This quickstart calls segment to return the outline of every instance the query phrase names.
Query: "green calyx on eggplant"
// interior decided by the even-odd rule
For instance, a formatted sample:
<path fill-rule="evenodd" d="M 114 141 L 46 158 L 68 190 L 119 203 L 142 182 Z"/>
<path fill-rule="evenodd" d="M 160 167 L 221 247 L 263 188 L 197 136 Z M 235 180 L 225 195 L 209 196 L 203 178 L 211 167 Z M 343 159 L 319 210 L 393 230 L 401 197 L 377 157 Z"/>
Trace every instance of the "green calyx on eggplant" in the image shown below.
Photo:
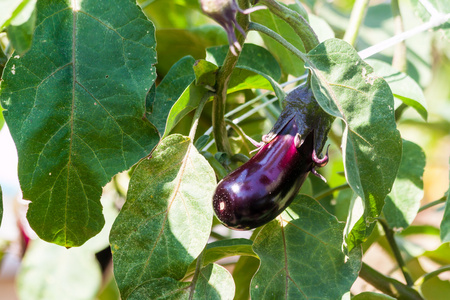
<path fill-rule="evenodd" d="M 218 219 L 227 227 L 238 230 L 247 230 L 261 226 L 269 222 L 275 218 L 291 204 L 310 171 L 322 178 L 314 168 L 324 166 L 328 161 L 328 152 L 321 159 L 317 154 L 322 152 L 333 118 L 324 112 L 313 97 L 311 90 L 305 87 L 301 87 L 294 90 L 286 97 L 285 106 L 279 118 L 270 132 L 263 137 L 263 142 L 258 152 L 247 162 L 229 174 L 218 183 L 213 198 L 213 208 Z"/>
<path fill-rule="evenodd" d="M 237 12 L 244 14 L 249 14 L 254 11 L 266 8 L 263 6 L 259 6 L 250 8 L 244 10 L 240 8 L 235 0 L 200 0 L 200 4 L 203 12 L 208 16 L 213 19 L 223 27 L 226 31 L 229 43 L 229 48 L 233 55 L 237 56 L 237 51 L 241 51 L 241 46 L 237 40 L 234 30 L 235 27 L 245 38 L 246 34 L 245 31 L 238 23 L 236 19 Z"/>

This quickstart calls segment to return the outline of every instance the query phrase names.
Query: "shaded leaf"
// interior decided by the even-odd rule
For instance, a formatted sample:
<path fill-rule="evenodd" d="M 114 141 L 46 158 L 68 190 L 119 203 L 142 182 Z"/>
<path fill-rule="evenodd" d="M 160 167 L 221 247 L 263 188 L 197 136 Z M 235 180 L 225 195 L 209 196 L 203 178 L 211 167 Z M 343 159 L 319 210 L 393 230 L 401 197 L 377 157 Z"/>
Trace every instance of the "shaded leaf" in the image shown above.
<path fill-rule="evenodd" d="M 235 289 L 233 279 L 227 270 L 221 266 L 216 264 L 211 264 L 203 268 L 202 268 L 196 282 L 180 282 L 168 277 L 153 279 L 145 282 L 134 290 L 128 299 L 132 300 L 151 299 L 184 299 L 196 299 L 200 300 L 207 299 L 220 300 L 229 299 L 233 299 Z M 189 296 L 192 292 L 192 298 Z"/>
<path fill-rule="evenodd" d="M 343 120 L 345 127 L 342 143 L 345 172 L 348 183 L 358 196 L 363 200 L 364 216 L 364 222 L 359 222 L 360 226 L 366 226 L 370 229 L 370 225 L 381 212 L 386 195 L 390 192 L 400 163 L 402 147 L 401 137 L 395 125 L 393 96 L 389 87 L 385 80 L 374 75 L 372 68 L 361 60 L 354 48 L 344 41 L 336 39 L 331 39 L 322 43 L 308 53 L 307 58 L 307 63 L 312 72 L 312 87 L 314 95 L 322 108 L 328 113 Z M 355 245 L 352 241 L 348 245 L 349 250 Z M 363 237 L 371 234 L 368 229 Z M 365 228 L 357 229 L 362 232 Z M 359 243 L 359 239 L 353 242 Z"/>
<path fill-rule="evenodd" d="M 260 268 L 252 280 L 251 289 L 252 298 L 257 299 L 338 299 L 349 290 L 358 275 L 361 264 L 361 252 L 359 248 L 355 248 L 347 257 L 342 251 L 342 240 L 344 224 L 338 222 L 336 218 L 328 213 L 313 199 L 305 195 L 299 195 L 284 213 L 278 218 L 266 225 L 255 239 L 253 247 L 261 260 Z"/>
<path fill-rule="evenodd" d="M 295 32 L 285 21 L 271 13 L 269 10 L 260 10 L 251 14 L 252 21 L 262 24 L 284 37 L 289 42 L 299 50 L 305 52 L 303 44 L 301 39 Z M 284 73 L 290 74 L 297 77 L 302 75 L 305 71 L 304 64 L 301 60 L 284 47 L 266 35 L 261 35 L 262 39 L 269 50 L 275 56 L 281 67 Z M 290 8 L 298 11 L 298 5 L 289 5 Z"/>
<path fill-rule="evenodd" d="M 284 100 L 285 94 L 282 88 L 277 82 L 281 76 L 281 71 L 277 62 L 270 52 L 259 46 L 247 43 L 244 46 L 235 68 L 232 73 L 228 87 L 227 93 L 235 92 L 240 90 L 247 89 L 256 88 L 273 90 L 276 94 L 280 101 Z M 217 47 L 212 47 L 207 49 L 207 53 L 206 60 L 211 62 L 219 66 L 223 64 L 229 48 L 228 46 L 221 46 Z"/>
<path fill-rule="evenodd" d="M 246 239 L 241 238 L 237 239 L 230 239 L 218 241 L 207 244 L 203 254 L 202 263 L 202 267 L 215 262 L 223 258 L 240 255 L 243 256 L 250 256 L 257 257 L 252 248 L 253 241 Z M 189 266 L 187 273 L 186 271 L 187 277 L 195 271 L 197 259 Z"/>
<path fill-rule="evenodd" d="M 236 291 L 234 300 L 246 300 L 250 299 L 250 287 L 251 281 L 254 275 L 258 269 L 260 264 L 260 260 L 252 256 L 241 256 L 235 266 L 233 273 L 233 278 L 235 282 L 236 287 Z"/>
<path fill-rule="evenodd" d="M 174 64 L 183 57 L 189 55 L 197 59 L 205 58 L 205 50 L 209 47 L 221 45 L 228 45 L 227 35 L 226 34 L 222 27 L 214 25 L 203 25 L 205 26 L 187 29 L 175 29 L 171 28 L 163 29 L 158 29 L 156 33 L 157 41 L 157 52 L 165 54 L 159 57 L 158 58 L 158 74 L 164 76 L 172 66 Z"/>
<path fill-rule="evenodd" d="M 389 194 L 386 199 L 386 203 L 383 209 L 384 216 L 390 227 L 396 229 L 403 229 L 409 226 L 415 218 L 420 207 L 420 202 L 424 196 L 423 185 L 423 175 L 426 162 L 425 155 L 421 147 L 414 143 L 403 139 L 402 159 L 399 170 L 391 192 Z"/>
<path fill-rule="evenodd" d="M 449 188 L 447 192 L 447 197 L 445 209 L 443 218 L 440 225 L 441 233 L 440 235 L 442 242 L 449 242 L 450 240 L 450 185 Z"/>
<path fill-rule="evenodd" d="M 183 278 L 189 266 L 202 251 L 208 240 L 212 222 L 212 212 L 211 199 L 216 183 L 214 171 L 195 148 L 189 138 L 177 134 L 169 136 L 161 141 L 150 157 L 143 159 L 136 168 L 131 178 L 127 196 L 127 200 L 113 226 L 110 237 L 114 263 L 114 274 L 123 298 L 127 298 L 135 288 L 155 278 L 164 277 L 171 277 L 177 280 Z"/>
<path fill-rule="evenodd" d="M 33 32 L 35 28 L 36 16 L 36 12 L 35 8 L 36 2 L 35 0 L 31 1 L 24 1 L 21 3 L 28 2 L 20 12 L 11 22 L 7 29 L 8 38 L 15 50 L 15 54 L 22 55 L 30 48 L 33 36 Z"/>
<path fill-rule="evenodd" d="M 389 85 L 394 96 L 400 100 L 405 104 L 413 108 L 421 115 L 424 120 L 427 120 L 428 115 L 425 97 L 421 88 L 413 79 L 406 74 L 398 71 L 389 64 L 379 60 L 371 59 L 367 59 L 366 62 L 370 64 L 378 75 L 383 77 Z"/>
<path fill-rule="evenodd" d="M 195 80 L 195 76 L 193 68 L 195 61 L 192 57 L 188 56 L 181 59 L 175 64 L 173 66 L 157 87 L 154 95 L 154 99 L 148 109 L 151 113 L 147 117 L 150 122 L 155 125 L 162 137 L 166 132 L 167 134 L 166 126 L 170 111 L 173 106 L 188 88 Z"/>
<path fill-rule="evenodd" d="M 5 68 L 0 99 L 5 110 L 4 115 L 18 150 L 19 160 L 19 177 L 24 198 L 31 200 L 27 217 L 32 227 L 42 239 L 68 247 L 80 245 L 101 230 L 104 222 L 99 201 L 103 186 L 117 173 L 129 168 L 141 158 L 150 152 L 160 138 L 153 126 L 143 118 L 145 111 L 145 98 L 156 77 L 153 65 L 156 61 L 154 28 L 133 1 L 103 1 L 86 0 L 80 3 L 79 11 L 73 11 L 67 1 L 54 1 L 44 0 L 37 3 L 37 25 L 34 34 L 35 43 L 25 55 L 12 57 Z"/>
<path fill-rule="evenodd" d="M 38 238 L 30 243 L 22 262 L 18 276 L 17 288 L 20 299 L 39 300 L 45 300 L 60 299 L 64 294 L 64 299 L 71 300 L 76 300 L 94 299 L 101 285 L 102 277 L 101 271 L 94 252 L 87 250 L 83 247 L 79 248 L 68 249 L 41 241 Z"/>

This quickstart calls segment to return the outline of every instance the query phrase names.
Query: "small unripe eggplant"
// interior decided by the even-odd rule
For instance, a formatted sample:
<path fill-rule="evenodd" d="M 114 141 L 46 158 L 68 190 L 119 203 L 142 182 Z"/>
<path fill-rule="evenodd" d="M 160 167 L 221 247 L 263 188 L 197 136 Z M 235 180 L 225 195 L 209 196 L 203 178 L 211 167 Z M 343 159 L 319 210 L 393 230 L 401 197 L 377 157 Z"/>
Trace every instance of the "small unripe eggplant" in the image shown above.
<path fill-rule="evenodd" d="M 330 127 L 332 119 L 322 111 L 308 89 L 303 88 L 292 92 L 286 99 L 286 106 L 279 119 L 270 133 L 263 137 L 264 144 L 257 153 L 247 162 L 229 174 L 218 183 L 213 198 L 213 208 L 218 219 L 227 227 L 239 230 L 247 230 L 261 226 L 272 220 L 288 207 L 295 197 L 310 171 L 316 174 L 315 167 L 324 166 L 328 160 L 328 155 L 320 158 L 315 154 L 322 150 L 325 141 L 324 138 Z M 317 137 L 323 140 L 317 141 Z"/>

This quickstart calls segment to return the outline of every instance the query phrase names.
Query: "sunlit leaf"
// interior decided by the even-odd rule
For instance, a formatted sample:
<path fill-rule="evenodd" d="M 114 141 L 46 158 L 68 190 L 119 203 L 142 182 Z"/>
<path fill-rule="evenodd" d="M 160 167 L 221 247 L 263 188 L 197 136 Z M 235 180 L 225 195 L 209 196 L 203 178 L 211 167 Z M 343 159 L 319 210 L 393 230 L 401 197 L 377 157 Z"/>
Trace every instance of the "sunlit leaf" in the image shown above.
<path fill-rule="evenodd" d="M 24 198 L 31 200 L 27 217 L 32 227 L 42 239 L 69 247 L 80 245 L 100 231 L 104 223 L 101 206 L 99 201 L 103 186 L 117 173 L 129 168 L 141 158 L 149 153 L 159 140 L 156 130 L 145 118 L 145 98 L 156 77 L 153 65 L 156 61 L 154 28 L 133 1 L 86 0 L 72 3 L 82 6 L 72 10 L 68 1 L 56 1 L 44 0 L 37 3 L 37 25 L 34 34 L 35 43 L 25 55 L 12 57 L 5 68 L 2 85 L 1 102 L 5 109 L 4 116 L 16 145 L 19 157 L 19 177 Z"/>
<path fill-rule="evenodd" d="M 252 248 L 253 241 L 241 238 L 239 239 L 230 239 L 213 242 L 208 244 L 205 249 L 202 260 L 202 266 L 205 266 L 209 264 L 217 261 L 224 258 L 234 256 L 250 256 L 257 257 Z M 197 259 L 191 263 L 186 274 L 192 274 L 195 270 Z"/>
<path fill-rule="evenodd" d="M 312 87 L 314 95 L 322 108 L 331 115 L 341 119 L 345 125 L 342 144 L 345 172 L 348 183 L 358 196 L 363 200 L 364 216 L 364 222 L 359 222 L 360 226 L 369 226 L 380 214 L 384 204 L 384 199 L 391 189 L 400 163 L 402 147 L 402 141 L 395 123 L 393 97 L 389 86 L 384 79 L 375 75 L 371 67 L 361 60 L 354 48 L 344 41 L 336 39 L 331 39 L 322 43 L 308 53 L 307 58 L 307 64 L 312 72 Z M 348 244 L 349 250 L 354 246 L 353 242 Z M 363 238 L 371 234 L 368 229 Z"/>
<path fill-rule="evenodd" d="M 16 23 L 20 24 L 25 21 L 30 10 L 32 11 L 36 3 L 36 0 L 0 0 L 0 6 L 2 9 L 0 16 L 0 31 L 1 31 L 8 26 L 17 19 Z"/>
<path fill-rule="evenodd" d="M 211 264 L 201 269 L 197 282 L 179 282 L 171 278 L 166 277 L 148 280 L 134 290 L 127 299 L 131 300 L 154 299 L 168 299 L 166 300 L 181 299 L 186 300 L 190 299 L 201 300 L 205 299 L 220 300 L 233 299 L 235 289 L 233 280 L 230 273 L 226 269 L 219 265 L 215 264 Z"/>
<path fill-rule="evenodd" d="M 115 277 L 123 298 L 127 298 L 135 288 L 154 278 L 171 277 L 177 280 L 183 278 L 189 266 L 203 249 L 207 242 L 211 228 L 212 220 L 212 212 L 211 199 L 216 183 L 214 172 L 202 155 L 199 154 L 189 138 L 179 135 L 171 135 L 162 140 L 151 156 L 142 160 L 133 172 L 128 191 L 127 200 L 113 226 L 110 237 L 111 246 L 113 253 Z"/>
<path fill-rule="evenodd" d="M 386 199 L 386 203 L 383 209 L 384 215 L 390 227 L 398 229 L 403 229 L 409 226 L 415 218 L 420 207 L 420 202 L 424 196 L 423 185 L 423 175 L 426 162 L 423 150 L 417 144 L 403 139 L 403 144 L 402 159 L 398 173 L 392 189 Z"/>
<path fill-rule="evenodd" d="M 0 226 L 1 228 L 3 213 L 3 205 L 2 190 L 2 189 L 0 185 Z"/>
<path fill-rule="evenodd" d="M 450 4 L 448 0 L 428 0 L 424 3 L 418 0 L 412 0 L 413 7 L 415 8 L 415 12 L 424 22 L 429 21 L 431 17 L 430 12 L 424 5 L 426 5 L 437 13 L 447 14 L 450 13 Z M 450 20 L 442 25 L 433 28 L 433 30 L 442 32 L 444 37 L 448 40 L 450 40 Z"/>
<path fill-rule="evenodd" d="M 413 108 L 421 115 L 424 120 L 427 120 L 428 115 L 425 97 L 420 86 L 410 77 L 404 73 L 398 71 L 390 65 L 379 60 L 371 59 L 367 59 L 366 62 L 370 64 L 374 69 L 376 74 L 383 77 L 389 85 L 394 96 L 400 100 L 405 104 Z"/>
<path fill-rule="evenodd" d="M 338 222 L 336 218 L 327 212 L 313 199 L 305 195 L 300 195 L 281 216 L 282 222 L 279 217 L 265 226 L 255 239 L 253 248 L 261 260 L 261 265 L 252 281 L 251 288 L 251 294 L 253 299 L 338 299 L 349 290 L 358 275 L 361 264 L 361 252 L 359 248 L 354 248 L 347 257 L 342 251 L 342 241 L 344 224 Z"/>
<path fill-rule="evenodd" d="M 77 300 L 94 299 L 101 285 L 102 277 L 101 271 L 94 252 L 87 250 L 83 247 L 70 249 L 69 250 L 59 246 L 47 243 L 37 239 L 30 243 L 25 256 L 22 261 L 18 277 L 17 289 L 20 299 L 39 300 L 59 300 L 64 294 L 63 298 L 69 300 Z"/>

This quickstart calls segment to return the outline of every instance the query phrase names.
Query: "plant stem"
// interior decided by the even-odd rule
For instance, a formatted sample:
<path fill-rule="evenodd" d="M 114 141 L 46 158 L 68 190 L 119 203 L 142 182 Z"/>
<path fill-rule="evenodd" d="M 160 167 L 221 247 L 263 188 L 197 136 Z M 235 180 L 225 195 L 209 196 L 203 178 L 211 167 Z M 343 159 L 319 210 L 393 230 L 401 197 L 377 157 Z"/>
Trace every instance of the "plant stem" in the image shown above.
<path fill-rule="evenodd" d="M 335 192 L 341 190 L 346 189 L 350 187 L 348 183 L 346 183 L 329 189 L 319 193 L 313 196 L 317 200 L 319 200 L 333 194 Z"/>
<path fill-rule="evenodd" d="M 386 49 L 415 35 L 441 25 L 447 22 L 450 18 L 450 13 L 446 14 L 440 13 L 433 18 L 428 21 L 410 30 L 404 32 L 398 35 L 396 35 L 373 46 L 367 48 L 359 52 L 358 53 L 361 58 L 364 59 L 369 57 Z"/>
<path fill-rule="evenodd" d="M 400 282 L 390 277 L 384 275 L 375 270 L 366 264 L 362 262 L 362 267 L 359 276 L 364 280 L 379 290 L 397 299 L 404 300 L 424 300 L 420 294 L 416 290 L 411 287 L 407 286 Z"/>
<path fill-rule="evenodd" d="M 195 286 L 202 268 L 203 260 L 203 256 L 205 249 L 203 249 L 203 250 L 198 257 L 197 260 L 195 271 L 191 284 L 190 289 L 189 300 L 195 299 L 194 298 Z"/>
<path fill-rule="evenodd" d="M 277 0 L 261 0 L 258 2 L 268 7 L 271 12 L 282 19 L 290 25 L 296 33 L 301 39 L 305 48 L 305 51 L 308 52 L 314 48 L 320 43 L 317 36 L 305 18 L 298 13 L 285 6 L 280 4 Z"/>
<path fill-rule="evenodd" d="M 250 22 L 249 27 L 248 25 L 249 30 L 259 31 L 259 32 L 263 33 L 272 38 L 283 46 L 288 50 L 290 51 L 304 62 L 308 60 L 306 54 L 300 51 L 280 35 L 272 30 L 260 24 L 252 22 Z"/>
<path fill-rule="evenodd" d="M 229 50 L 224 61 L 224 62 L 217 75 L 217 87 L 215 96 L 213 102 L 213 110 L 212 117 L 213 131 L 217 149 L 220 152 L 224 152 L 231 157 L 232 155 L 231 147 L 227 135 L 226 125 L 224 119 L 228 84 L 233 70 L 237 62 L 239 57 L 232 54 Z M 247 32 L 249 22 L 249 16 L 244 14 L 238 14 L 237 20 L 240 26 Z M 245 9 L 249 8 L 249 0 L 239 0 L 238 4 L 241 9 Z M 238 33 L 237 39 L 239 44 L 243 45 L 245 37 Z"/>
<path fill-rule="evenodd" d="M 445 194 L 443 197 L 439 199 L 426 204 L 419 208 L 418 212 L 420 212 L 426 209 L 434 206 L 440 204 L 445 203 L 447 198 L 446 198 Z"/>
<path fill-rule="evenodd" d="M 352 10 L 348 26 L 344 36 L 343 40 L 354 46 L 357 38 L 360 27 L 365 16 L 367 11 L 368 3 L 369 5 L 369 0 L 356 0 Z"/>
<path fill-rule="evenodd" d="M 395 45 L 392 63 L 393 67 L 402 72 L 407 72 L 406 46 L 405 41 L 403 41 Z M 400 34 L 404 32 L 404 27 L 400 11 L 398 0 L 391 0 L 391 8 L 393 16 L 394 22 L 394 34 L 396 35 Z"/>
<path fill-rule="evenodd" d="M 379 222 L 382 226 L 385 233 L 385 234 L 395 258 L 403 274 L 406 282 L 408 286 L 412 286 L 414 283 L 410 274 L 402 257 L 394 236 L 394 231 L 392 230 L 384 219 L 378 219 Z"/>
<path fill-rule="evenodd" d="M 205 92 L 205 94 L 203 95 L 197 108 L 194 115 L 191 127 L 189 134 L 189 137 L 193 143 L 195 137 L 196 131 L 201 114 L 205 105 L 207 101 L 213 94 L 210 92 Z"/>

